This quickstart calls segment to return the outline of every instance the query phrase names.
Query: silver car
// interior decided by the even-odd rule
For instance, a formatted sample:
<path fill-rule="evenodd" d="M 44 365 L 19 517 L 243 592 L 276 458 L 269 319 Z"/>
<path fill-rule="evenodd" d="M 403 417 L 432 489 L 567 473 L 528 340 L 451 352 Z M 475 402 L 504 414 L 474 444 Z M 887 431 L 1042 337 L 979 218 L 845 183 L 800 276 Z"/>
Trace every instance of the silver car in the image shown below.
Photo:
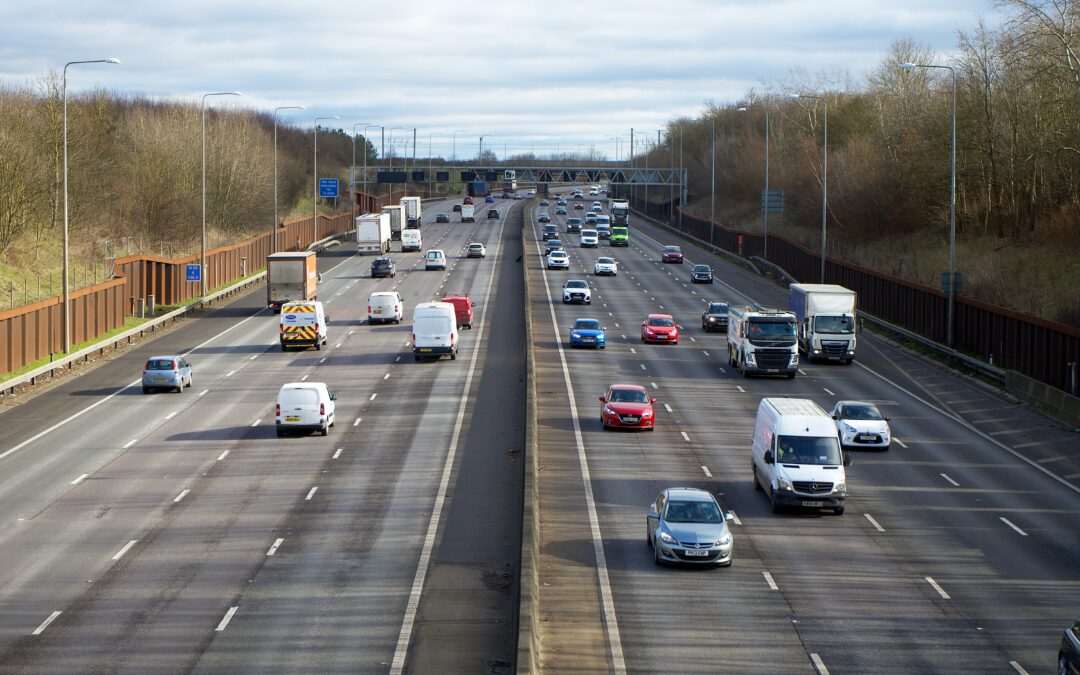
<path fill-rule="evenodd" d="M 143 393 L 148 393 L 154 389 L 162 389 L 182 392 L 185 386 L 190 387 L 192 383 L 192 366 L 180 355 L 166 355 L 164 356 L 152 356 L 145 362 L 142 378 L 142 387 Z"/>
<path fill-rule="evenodd" d="M 883 416 L 875 404 L 866 401 L 838 401 L 830 415 L 835 421 L 843 449 L 861 448 L 889 450 L 891 443 L 891 431 L 888 417 Z"/>
<path fill-rule="evenodd" d="M 712 494 L 704 490 L 693 488 L 666 488 L 650 506 L 647 521 L 646 541 L 653 551 L 654 562 L 658 565 L 668 562 L 730 566 L 733 559 L 733 537 L 727 525 L 725 515 Z"/>

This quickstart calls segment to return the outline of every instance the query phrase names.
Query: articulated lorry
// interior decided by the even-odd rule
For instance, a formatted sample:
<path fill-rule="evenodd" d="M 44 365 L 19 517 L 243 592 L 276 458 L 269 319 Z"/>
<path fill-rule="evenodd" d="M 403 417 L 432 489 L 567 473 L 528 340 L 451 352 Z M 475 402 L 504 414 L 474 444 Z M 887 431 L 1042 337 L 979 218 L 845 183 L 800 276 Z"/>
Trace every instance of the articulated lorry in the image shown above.
<path fill-rule="evenodd" d="M 362 255 L 371 254 L 380 255 L 389 251 L 391 239 L 390 220 L 390 214 L 385 212 L 377 214 L 372 213 L 359 216 L 356 220 L 357 252 Z"/>
<path fill-rule="evenodd" d="M 398 242 L 401 238 L 401 230 L 403 229 L 405 221 L 405 207 L 400 205 L 391 205 L 382 207 L 382 212 L 388 214 L 390 219 L 390 223 L 391 239 Z"/>
<path fill-rule="evenodd" d="M 794 283 L 789 286 L 789 309 L 796 317 L 798 324 L 798 347 L 811 363 L 819 359 L 840 361 L 849 365 L 854 360 L 856 343 L 855 326 L 857 297 L 855 292 L 838 285 L 824 284 L 804 284 Z"/>
<path fill-rule="evenodd" d="M 279 313 L 283 304 L 290 302 L 313 300 L 317 298 L 317 285 L 318 279 L 316 253 L 311 251 L 279 252 L 267 256 L 267 304 L 275 313 Z"/>
<path fill-rule="evenodd" d="M 798 371 L 799 360 L 796 338 L 796 318 L 793 313 L 769 308 L 731 305 L 729 309 L 728 334 L 728 346 L 729 366 L 738 369 L 745 378 L 752 374 L 769 375 L 783 375 L 793 379 Z"/>
<path fill-rule="evenodd" d="M 422 205 L 421 198 L 417 196 L 407 196 L 400 199 L 400 205 L 404 208 L 405 218 L 404 228 L 420 229 L 421 225 Z"/>
<path fill-rule="evenodd" d="M 630 204 L 628 200 L 617 200 L 613 199 L 610 203 L 610 210 L 613 226 L 629 226 L 629 221 Z"/>

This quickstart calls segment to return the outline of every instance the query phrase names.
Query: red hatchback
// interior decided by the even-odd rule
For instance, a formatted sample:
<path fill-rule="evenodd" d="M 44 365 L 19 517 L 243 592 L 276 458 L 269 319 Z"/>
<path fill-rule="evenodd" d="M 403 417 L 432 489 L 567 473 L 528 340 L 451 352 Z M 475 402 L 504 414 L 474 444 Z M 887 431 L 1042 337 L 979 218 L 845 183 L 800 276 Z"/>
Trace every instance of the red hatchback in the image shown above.
<path fill-rule="evenodd" d="M 673 263 L 682 264 L 684 260 L 684 256 L 679 246 L 665 246 L 662 251 L 661 259 L 663 263 Z"/>
<path fill-rule="evenodd" d="M 635 385 L 618 384 L 610 386 L 606 394 L 598 398 L 603 404 L 601 411 L 601 421 L 604 429 L 621 428 L 654 429 L 654 413 L 653 404 L 657 400 L 650 397 L 648 391 L 643 387 Z"/>
<path fill-rule="evenodd" d="M 642 324 L 642 329 L 641 338 L 643 342 L 657 342 L 677 344 L 679 336 L 678 327 L 671 315 L 661 314 L 650 314 Z"/>

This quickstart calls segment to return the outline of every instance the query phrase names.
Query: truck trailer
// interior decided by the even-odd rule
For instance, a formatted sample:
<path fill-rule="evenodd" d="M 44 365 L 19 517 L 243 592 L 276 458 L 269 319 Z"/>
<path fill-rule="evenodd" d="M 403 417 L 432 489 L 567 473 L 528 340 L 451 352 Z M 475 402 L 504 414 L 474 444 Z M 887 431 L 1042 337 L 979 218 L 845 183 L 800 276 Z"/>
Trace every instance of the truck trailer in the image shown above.
<path fill-rule="evenodd" d="M 400 204 L 396 205 L 391 205 L 382 207 L 382 212 L 388 214 L 390 218 L 390 225 L 391 239 L 397 241 L 401 239 L 401 230 L 403 229 L 405 221 L 405 208 Z"/>
<path fill-rule="evenodd" d="M 362 215 L 356 218 L 357 252 L 362 255 L 371 254 L 382 255 L 390 250 L 391 234 L 390 223 L 391 215 L 385 212 L 375 214 L 371 213 Z"/>
<path fill-rule="evenodd" d="M 418 229 L 421 227 L 422 205 L 421 197 L 416 196 L 408 196 L 400 198 L 400 204 L 404 209 L 405 219 L 404 224 L 404 228 L 409 228 Z"/>
<path fill-rule="evenodd" d="M 849 365 L 854 360 L 856 343 L 855 326 L 857 297 L 855 292 L 838 285 L 824 284 L 804 284 L 794 283 L 789 286 L 789 310 L 796 316 L 798 323 L 798 347 L 811 363 L 817 359 L 840 361 Z"/>
<path fill-rule="evenodd" d="M 470 222 L 475 222 L 475 206 L 472 204 L 462 204 L 461 211 L 461 223 Z"/>
<path fill-rule="evenodd" d="M 276 313 L 280 312 L 281 306 L 288 302 L 313 300 L 317 298 L 317 285 L 318 279 L 316 254 L 310 250 L 300 252 L 279 252 L 267 256 L 267 305 Z"/>

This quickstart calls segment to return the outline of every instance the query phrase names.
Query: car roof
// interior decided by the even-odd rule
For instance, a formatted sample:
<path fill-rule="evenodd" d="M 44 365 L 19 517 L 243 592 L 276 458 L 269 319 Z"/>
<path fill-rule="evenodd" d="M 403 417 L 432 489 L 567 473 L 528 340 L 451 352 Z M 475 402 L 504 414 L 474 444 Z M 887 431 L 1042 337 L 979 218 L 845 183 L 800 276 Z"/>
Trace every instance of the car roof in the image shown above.
<path fill-rule="evenodd" d="M 647 392 L 646 388 L 642 386 L 638 385 L 630 384 L 611 384 L 608 389 L 615 390 L 645 391 Z"/>
<path fill-rule="evenodd" d="M 655 314 L 650 314 L 646 317 L 650 319 L 653 318 L 664 318 L 673 319 L 672 315 L 668 314 L 664 314 L 654 313 Z"/>
<path fill-rule="evenodd" d="M 173 359 L 183 358 L 179 355 L 157 355 L 155 356 L 148 356 L 146 360 Z"/>
<path fill-rule="evenodd" d="M 860 405 L 872 407 L 876 409 L 878 408 L 877 404 L 868 401 L 856 400 L 842 400 L 838 401 L 836 405 Z"/>
<path fill-rule="evenodd" d="M 707 491 L 699 488 L 677 487 L 671 487 L 664 490 L 667 495 L 669 500 L 676 499 L 683 501 L 715 501 L 714 497 Z"/>
<path fill-rule="evenodd" d="M 586 285 L 587 286 L 588 285 L 586 281 L 582 279 L 569 279 L 566 281 L 566 285 L 569 285 L 571 283 L 581 283 Z"/>

